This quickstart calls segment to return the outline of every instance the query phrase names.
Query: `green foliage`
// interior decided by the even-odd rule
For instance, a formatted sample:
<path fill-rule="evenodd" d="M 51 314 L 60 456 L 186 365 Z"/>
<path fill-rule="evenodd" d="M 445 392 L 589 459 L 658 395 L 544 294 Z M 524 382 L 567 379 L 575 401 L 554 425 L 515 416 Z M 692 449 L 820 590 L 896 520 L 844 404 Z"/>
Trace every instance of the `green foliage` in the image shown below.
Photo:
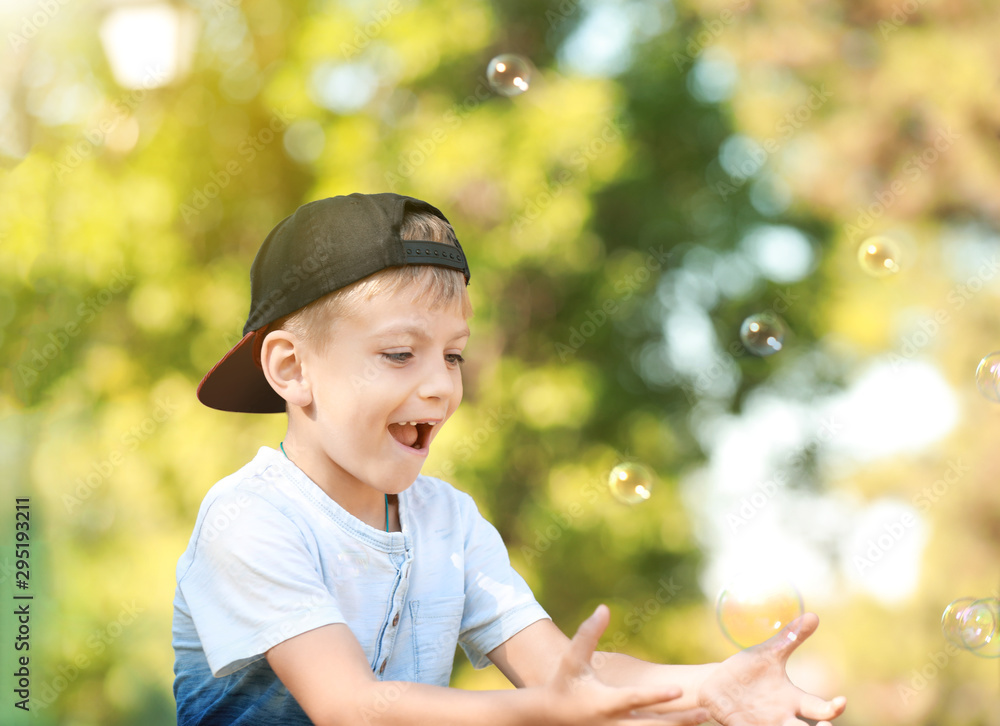
<path fill-rule="evenodd" d="M 727 655 L 700 580 L 706 555 L 681 484 L 706 457 L 696 415 L 739 413 L 756 390 L 785 384 L 802 361 L 822 360 L 800 400 L 841 387 L 866 357 L 894 349 L 893 324 L 912 306 L 946 308 L 956 323 L 927 351 L 959 390 L 978 356 L 997 347 L 995 291 L 957 307 L 934 243 L 946 227 L 969 223 L 995 230 L 1000 173 L 995 155 L 994 48 L 996 13 L 985 7 L 800 6 L 794 3 L 625 3 L 645 21 L 632 30 L 631 61 L 619 76 L 581 77 L 559 55 L 591 7 L 577 2 L 317 2 L 302 0 L 195 1 L 201 32 L 192 72 L 168 87 L 129 92 L 116 86 L 98 41 L 98 4 L 65 4 L 28 38 L 33 5 L 0 11 L 5 37 L 17 36 L 0 79 L 10 99 L 0 184 L 0 443 L 4 500 L 32 498 L 32 663 L 39 724 L 173 724 L 170 624 L 175 569 L 206 489 L 283 435 L 281 417 L 224 414 L 203 408 L 193 398 L 198 379 L 239 337 L 249 299 L 248 265 L 267 231 L 302 202 L 333 194 L 390 190 L 426 198 L 449 215 L 472 261 L 474 306 L 465 402 L 440 438 L 426 468 L 470 492 L 506 539 L 513 561 L 559 625 L 571 632 L 599 600 L 613 606 L 607 646 L 666 662 L 699 662 Z M 820 687 L 856 698 L 845 723 L 990 723 L 988 663 L 962 655 L 911 698 L 901 690 L 941 642 L 934 617 L 950 599 L 993 587 L 1000 537 L 990 455 L 994 418 L 974 407 L 952 436 L 919 461 L 899 459 L 842 480 L 809 462 L 812 487 L 874 498 L 889 493 L 909 500 L 951 456 L 966 457 L 977 473 L 927 515 L 934 532 L 918 593 L 894 610 L 851 593 L 828 601 L 829 620 L 810 646 Z M 815 270 L 793 283 L 756 280 L 705 305 L 720 349 L 737 372 L 729 391 L 711 369 L 688 376 L 673 370 L 664 328 L 673 289 L 696 292 L 761 224 L 800 229 L 813 247 Z M 852 258 L 862 229 L 906 228 L 921 261 L 885 287 L 859 277 Z M 743 317 L 778 305 L 794 336 L 780 357 L 749 357 L 737 340 Z M 736 132 L 780 144 L 760 179 L 736 181 L 719 166 L 719 147 Z M 939 163 L 907 180 L 904 193 L 868 226 L 863 211 L 948 126 L 959 136 Z M 524 53 L 537 67 L 530 91 L 512 99 L 490 92 L 483 73 L 493 54 Z M 631 508 L 610 498 L 607 471 L 626 458 L 642 461 L 658 474 L 651 500 Z M 740 80 L 723 103 L 697 100 L 692 73 L 707 52 L 727 51 Z M 321 104 L 323 73 L 360 63 L 367 103 L 333 112 Z M 11 706 L 13 619 L 3 601 L 3 723 L 27 723 Z M 818 83 L 832 94 L 792 130 L 786 115 L 804 107 Z M 454 681 L 469 688 L 496 684 L 460 659 Z M 13 592 L 12 551 L 2 550 L 0 580 Z M 775 175 L 792 189 L 790 205 L 776 204 Z"/>

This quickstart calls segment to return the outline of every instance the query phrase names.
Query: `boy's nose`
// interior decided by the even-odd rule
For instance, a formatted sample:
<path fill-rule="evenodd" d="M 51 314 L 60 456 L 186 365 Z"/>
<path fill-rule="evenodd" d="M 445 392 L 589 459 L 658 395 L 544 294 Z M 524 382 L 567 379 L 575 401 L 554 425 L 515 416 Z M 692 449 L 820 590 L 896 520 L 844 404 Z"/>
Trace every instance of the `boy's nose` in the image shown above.
<path fill-rule="evenodd" d="M 440 364 L 436 364 L 427 372 L 418 389 L 418 394 L 423 398 L 448 398 L 456 392 L 456 384 L 454 371 L 442 360 Z"/>

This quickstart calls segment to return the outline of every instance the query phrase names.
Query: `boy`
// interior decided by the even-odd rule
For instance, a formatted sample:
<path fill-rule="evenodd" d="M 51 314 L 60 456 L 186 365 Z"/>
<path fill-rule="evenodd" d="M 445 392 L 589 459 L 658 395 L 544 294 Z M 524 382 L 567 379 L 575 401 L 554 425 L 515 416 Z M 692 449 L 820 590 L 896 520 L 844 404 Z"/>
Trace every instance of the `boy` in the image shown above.
<path fill-rule="evenodd" d="M 188 548 L 178 562 L 174 607 L 175 691 L 180 726 L 215 724 L 618 724 L 695 724 L 713 718 L 723 723 L 797 724 L 795 716 L 830 720 L 844 709 L 844 699 L 827 702 L 795 689 L 783 672 L 785 659 L 817 625 L 811 615 L 761 646 L 707 666 L 660 666 L 613 654 L 593 654 L 609 618 L 601 605 L 570 640 L 553 624 L 511 565 L 499 534 L 479 514 L 471 499 L 440 480 L 418 475 L 431 443 L 462 399 L 461 355 L 469 335 L 468 264 L 451 227 L 441 212 L 425 202 L 393 194 L 354 194 L 307 203 L 271 231 L 251 267 L 252 303 L 243 338 L 205 377 L 197 392 L 202 403 L 225 411 L 287 412 L 288 430 L 277 451 L 263 446 L 250 464 L 213 486 L 202 504 Z M 454 649 L 459 641 L 476 667 L 494 662 L 518 690 L 466 693 L 448 687 Z"/>

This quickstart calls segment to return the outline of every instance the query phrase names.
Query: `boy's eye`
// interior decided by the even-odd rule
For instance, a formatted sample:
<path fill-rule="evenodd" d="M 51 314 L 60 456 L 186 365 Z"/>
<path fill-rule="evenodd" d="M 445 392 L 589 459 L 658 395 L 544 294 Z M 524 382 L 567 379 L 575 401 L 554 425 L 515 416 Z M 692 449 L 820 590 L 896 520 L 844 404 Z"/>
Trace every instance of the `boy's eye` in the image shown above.
<path fill-rule="evenodd" d="M 449 363 L 454 364 L 461 364 L 465 362 L 464 357 L 460 354 L 446 354 L 445 358 Z"/>
<path fill-rule="evenodd" d="M 381 353 L 382 357 L 394 363 L 403 363 L 414 355 L 409 352 L 401 352 L 399 353 Z"/>

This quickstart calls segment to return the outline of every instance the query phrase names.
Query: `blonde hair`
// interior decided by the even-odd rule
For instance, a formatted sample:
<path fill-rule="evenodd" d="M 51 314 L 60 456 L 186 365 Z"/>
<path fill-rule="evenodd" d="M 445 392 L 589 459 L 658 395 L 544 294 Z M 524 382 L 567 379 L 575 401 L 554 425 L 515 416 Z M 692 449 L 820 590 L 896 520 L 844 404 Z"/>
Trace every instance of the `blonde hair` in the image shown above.
<path fill-rule="evenodd" d="M 269 330 L 283 329 L 292 333 L 302 340 L 318 344 L 322 350 L 331 337 L 325 333 L 338 319 L 356 314 L 364 301 L 368 301 L 377 295 L 395 293 L 410 286 L 415 288 L 411 303 L 424 302 L 432 309 L 444 307 L 457 302 L 461 304 L 463 315 L 467 318 L 472 315 L 472 307 L 467 293 L 465 277 L 460 271 L 436 265 L 405 265 L 384 269 L 343 288 L 332 292 L 280 319 L 268 326 Z M 452 226 L 431 212 L 406 211 L 401 224 L 400 237 L 407 240 L 427 240 L 458 246 Z"/>

